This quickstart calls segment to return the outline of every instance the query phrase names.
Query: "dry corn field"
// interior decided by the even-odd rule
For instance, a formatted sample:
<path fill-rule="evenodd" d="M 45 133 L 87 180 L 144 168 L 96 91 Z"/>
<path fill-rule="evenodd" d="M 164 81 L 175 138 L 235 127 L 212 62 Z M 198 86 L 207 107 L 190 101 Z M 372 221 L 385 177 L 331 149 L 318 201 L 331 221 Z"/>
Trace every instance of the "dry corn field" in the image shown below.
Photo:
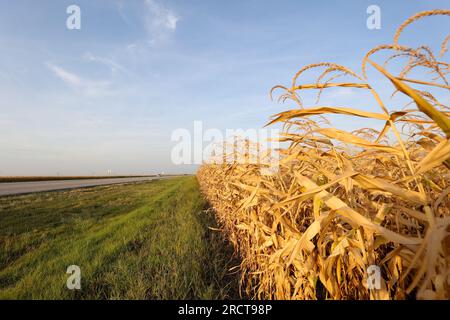
<path fill-rule="evenodd" d="M 402 34 L 408 30 L 408 26 L 418 20 L 437 19 L 436 15 L 450 17 L 450 10 L 435 10 L 418 13 L 404 22 L 398 29 L 391 44 L 377 46 L 364 56 L 361 75 L 343 66 L 332 63 L 319 63 L 306 66 L 296 73 L 290 86 L 275 86 L 270 93 L 278 92 L 280 101 L 292 103 L 290 110 L 273 115 L 268 125 L 282 125 L 279 167 L 274 174 L 263 173 L 265 164 L 241 161 L 209 162 L 200 167 L 197 175 L 202 191 L 215 211 L 223 231 L 232 242 L 242 259 L 240 269 L 242 273 L 241 290 L 256 299 L 450 299 L 450 169 L 450 108 L 443 104 L 442 97 L 448 98 L 449 86 L 446 77 L 450 70 L 450 64 L 444 60 L 450 36 L 443 39 L 441 48 L 435 54 L 428 46 L 410 47 L 402 44 Z M 320 96 L 329 88 L 337 87 L 366 91 L 373 99 L 366 104 L 377 105 L 379 112 L 368 112 L 356 108 L 315 105 L 311 107 L 303 106 L 301 93 L 315 88 Z M 410 101 L 406 106 L 391 107 L 370 84 L 369 69 L 372 74 L 388 79 L 395 97 L 402 96 Z M 330 122 L 330 115 L 344 115 L 364 124 L 364 118 L 381 121 L 383 129 L 365 128 L 349 132 L 337 128 Z M 381 271 L 381 288 L 369 291 L 367 267 L 377 265 Z M 252 151 L 248 148 L 238 156 L 247 160 Z M 305 74 L 314 72 L 318 75 L 308 82 Z M 237 155 L 228 153 L 227 160 Z"/>

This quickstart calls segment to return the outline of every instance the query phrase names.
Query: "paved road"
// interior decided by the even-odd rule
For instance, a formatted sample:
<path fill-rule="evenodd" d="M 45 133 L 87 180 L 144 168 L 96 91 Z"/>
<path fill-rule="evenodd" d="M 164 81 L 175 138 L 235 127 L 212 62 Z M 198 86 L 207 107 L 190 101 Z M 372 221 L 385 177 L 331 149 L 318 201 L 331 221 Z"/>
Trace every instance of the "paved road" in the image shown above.
<path fill-rule="evenodd" d="M 165 177 L 134 177 L 129 178 L 93 179 L 68 180 L 46 181 L 20 182 L 16 182 L 0 183 L 0 196 L 21 194 L 56 190 L 71 189 L 104 185 L 119 184 L 143 181 L 165 178 Z"/>

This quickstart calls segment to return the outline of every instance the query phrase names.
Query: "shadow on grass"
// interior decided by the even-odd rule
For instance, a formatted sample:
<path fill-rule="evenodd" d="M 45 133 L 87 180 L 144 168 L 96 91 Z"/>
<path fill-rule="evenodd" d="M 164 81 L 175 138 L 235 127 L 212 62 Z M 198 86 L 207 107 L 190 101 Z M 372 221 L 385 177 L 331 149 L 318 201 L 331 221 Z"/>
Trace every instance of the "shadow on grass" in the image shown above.
<path fill-rule="evenodd" d="M 241 261 L 237 253 L 235 253 L 232 243 L 226 239 L 225 235 L 220 231 L 215 229 L 221 229 L 215 217 L 214 211 L 206 204 L 203 211 L 202 224 L 208 229 L 205 233 L 205 241 L 209 243 L 208 250 L 208 255 L 205 260 L 205 267 L 204 274 L 206 282 L 214 283 L 216 288 L 221 288 L 217 298 L 233 300 L 240 299 L 247 299 L 244 293 L 239 293 L 239 283 L 241 274 L 238 267 Z"/>

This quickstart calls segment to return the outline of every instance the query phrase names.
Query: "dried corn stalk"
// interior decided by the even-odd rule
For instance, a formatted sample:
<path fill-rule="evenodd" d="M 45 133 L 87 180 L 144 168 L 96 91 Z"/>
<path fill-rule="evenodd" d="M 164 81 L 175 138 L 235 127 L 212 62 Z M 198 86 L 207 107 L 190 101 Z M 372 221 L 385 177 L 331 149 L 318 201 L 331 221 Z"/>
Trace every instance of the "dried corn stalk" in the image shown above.
<path fill-rule="evenodd" d="M 413 84 L 446 93 L 450 90 L 446 77 L 450 70 L 449 63 L 437 59 L 427 46 L 412 48 L 399 44 L 402 31 L 411 23 L 420 18 L 436 15 L 450 16 L 448 9 L 418 13 L 399 27 L 392 44 L 376 47 L 365 56 L 363 63 L 363 77 L 338 64 L 321 63 L 303 67 L 294 77 L 291 87 L 278 86 L 274 88 L 285 90 L 280 99 L 284 101 L 290 99 L 300 107 L 274 115 L 269 124 L 284 123 L 282 140 L 290 144 L 283 150 L 278 173 L 271 175 L 261 175 L 261 165 L 249 163 L 204 164 L 199 170 L 197 176 L 203 192 L 214 208 L 223 228 L 242 258 L 242 287 L 256 298 L 271 299 L 402 299 L 410 297 L 421 299 L 450 299 L 450 196 L 450 129 L 449 108 L 439 102 L 430 91 L 414 89 Z M 306 108 L 301 104 L 300 95 L 301 90 L 317 89 L 320 93 L 330 87 L 345 87 L 368 91 L 380 108 L 380 112 L 368 112 L 348 107 L 318 106 Z M 378 94 L 366 80 L 366 70 L 369 65 L 391 81 L 397 92 L 406 95 L 417 108 L 389 111 Z M 324 119 L 329 114 L 338 114 L 358 118 L 368 118 L 384 121 L 383 129 L 379 131 L 369 128 L 348 132 L 331 127 L 322 127 L 317 117 Z M 381 289 L 369 290 L 367 283 L 369 265 L 377 265 L 381 270 Z M 388 71 L 388 63 L 405 56 L 409 60 L 397 77 Z M 297 84 L 304 72 L 323 69 L 315 83 Z M 427 69 L 434 77 L 430 82 L 408 77 L 418 67 Z M 382 67 L 371 59 L 374 53 L 389 50 L 393 52 Z M 442 43 L 441 58 L 446 52 L 449 36 Z M 351 77 L 352 81 L 336 82 L 338 77 Z"/>

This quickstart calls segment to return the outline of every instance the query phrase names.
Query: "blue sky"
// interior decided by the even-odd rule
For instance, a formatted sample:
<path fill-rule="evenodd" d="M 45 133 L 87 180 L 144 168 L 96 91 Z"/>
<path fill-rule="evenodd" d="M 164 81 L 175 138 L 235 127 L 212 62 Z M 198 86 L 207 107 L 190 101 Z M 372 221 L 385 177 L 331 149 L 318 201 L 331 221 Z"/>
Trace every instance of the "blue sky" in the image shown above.
<path fill-rule="evenodd" d="M 192 129 L 194 120 L 203 120 L 205 128 L 258 128 L 265 125 L 270 115 L 294 107 L 270 102 L 268 91 L 275 84 L 289 84 L 294 73 L 304 65 L 322 61 L 330 61 L 345 65 L 360 73 L 360 60 L 367 51 L 378 44 L 390 43 L 397 25 L 418 11 L 448 7 L 448 1 L 391 0 L 301 1 L 279 1 L 247 0 L 234 1 L 196 0 L 103 0 L 75 1 L 47 0 L 11 1 L 1 0 L 0 8 L 0 175 L 104 174 L 109 168 L 116 174 L 193 171 L 193 166 L 176 166 L 171 163 L 170 152 L 174 144 L 170 139 L 172 131 L 177 128 Z M 436 47 L 450 26 L 444 18 L 424 20 L 408 29 L 402 39 L 407 44 L 425 43 Z M 375 110 L 375 104 L 363 97 L 353 98 L 345 91 L 323 98 L 331 104 L 337 97 L 360 108 Z M 81 30 L 67 30 L 66 25 L 66 7 L 76 3 L 81 9 Z M 380 30 L 366 29 L 366 8 L 372 4 L 380 5 L 382 26 Z M 340 124 L 346 128 L 356 128 L 362 124 L 343 119 Z M 388 95 L 387 86 L 380 86 L 381 93 Z"/>

